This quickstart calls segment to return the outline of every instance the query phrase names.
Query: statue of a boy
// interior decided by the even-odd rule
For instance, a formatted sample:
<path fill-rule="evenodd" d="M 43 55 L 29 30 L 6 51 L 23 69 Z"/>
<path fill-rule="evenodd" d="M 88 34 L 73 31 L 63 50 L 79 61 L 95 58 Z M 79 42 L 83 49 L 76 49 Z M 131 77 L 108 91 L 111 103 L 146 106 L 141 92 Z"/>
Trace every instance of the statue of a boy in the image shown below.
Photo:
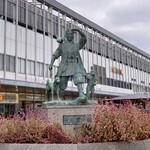
<path fill-rule="evenodd" d="M 83 84 L 85 80 L 86 72 L 81 59 L 79 51 L 80 50 L 83 48 L 87 41 L 87 39 L 84 33 L 78 29 L 68 29 L 65 36 L 66 38 L 66 40 L 61 41 L 58 48 L 56 50 L 53 55 L 49 66 L 49 70 L 51 70 L 53 65 L 54 61 L 60 57 L 61 57 L 61 61 L 59 65 L 57 73 L 55 77 L 59 78 L 60 79 L 59 86 L 60 91 L 59 96 L 60 94 L 60 99 L 64 99 L 64 92 L 67 87 L 67 84 L 70 76 L 73 79 L 74 83 L 77 87 L 78 88 L 79 96 L 82 99 L 86 99 L 86 97 L 83 92 Z M 74 42 L 73 40 L 74 36 L 74 32 L 78 32 L 79 33 L 81 37 L 80 36 L 79 42 Z"/>

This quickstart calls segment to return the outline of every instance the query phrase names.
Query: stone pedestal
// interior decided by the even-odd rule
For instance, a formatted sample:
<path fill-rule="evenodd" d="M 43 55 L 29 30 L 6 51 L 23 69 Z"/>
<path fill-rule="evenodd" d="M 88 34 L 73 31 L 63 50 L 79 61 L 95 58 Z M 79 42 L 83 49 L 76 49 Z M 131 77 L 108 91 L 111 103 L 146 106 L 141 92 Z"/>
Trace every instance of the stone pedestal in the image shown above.
<path fill-rule="evenodd" d="M 50 121 L 51 122 L 55 123 L 59 123 L 65 132 L 69 133 L 70 134 L 74 134 L 78 128 L 80 128 L 81 123 L 84 121 L 90 121 L 91 119 L 94 106 L 95 105 L 80 105 L 76 106 L 43 106 L 43 108 L 45 111 Z"/>

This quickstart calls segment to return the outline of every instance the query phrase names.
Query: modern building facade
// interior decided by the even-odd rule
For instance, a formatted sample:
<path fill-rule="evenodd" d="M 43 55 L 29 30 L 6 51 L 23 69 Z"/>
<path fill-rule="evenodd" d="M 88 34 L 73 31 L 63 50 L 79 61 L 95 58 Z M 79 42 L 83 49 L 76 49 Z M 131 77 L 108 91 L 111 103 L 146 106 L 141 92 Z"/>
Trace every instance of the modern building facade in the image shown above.
<path fill-rule="evenodd" d="M 26 108 L 27 107 L 34 108 L 41 105 L 41 104 L 45 99 L 45 84 L 47 79 L 53 79 L 60 61 L 61 60 L 57 60 L 54 65 L 52 73 L 48 69 L 48 65 L 51 59 L 51 56 L 58 46 L 55 36 L 64 37 L 66 29 L 73 28 L 80 28 L 86 35 L 88 40 L 86 46 L 81 51 L 81 55 L 86 71 L 90 73 L 91 69 L 96 71 L 98 76 L 98 83 L 95 91 L 96 97 L 109 96 L 116 96 L 133 93 L 144 92 L 150 92 L 150 55 L 113 34 L 68 8 L 54 0 L 1 0 L 0 3 L 0 111 L 6 113 L 11 113 L 15 111 L 20 107 Z M 66 92 L 66 96 L 73 98 L 76 94 L 77 89 L 70 80 L 67 91 L 72 91 L 70 92 Z M 78 40 L 78 35 L 75 35 L 75 40 Z"/>

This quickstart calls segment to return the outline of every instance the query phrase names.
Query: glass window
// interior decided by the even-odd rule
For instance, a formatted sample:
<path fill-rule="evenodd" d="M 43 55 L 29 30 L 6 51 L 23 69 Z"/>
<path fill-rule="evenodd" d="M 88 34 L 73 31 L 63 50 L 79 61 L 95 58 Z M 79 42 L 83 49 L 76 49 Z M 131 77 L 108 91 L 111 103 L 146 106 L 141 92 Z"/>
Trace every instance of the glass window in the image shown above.
<path fill-rule="evenodd" d="M 40 63 L 40 76 L 42 76 L 43 78 L 44 74 L 44 67 L 43 63 Z"/>
<path fill-rule="evenodd" d="M 11 56 L 10 57 L 10 72 L 15 72 L 15 57 Z"/>
<path fill-rule="evenodd" d="M 2 115 L 4 112 L 4 104 L 1 104 L 0 107 L 0 114 Z"/>
<path fill-rule="evenodd" d="M 39 63 L 38 61 L 37 66 L 37 76 L 44 76 L 44 67 L 43 63 Z"/>
<path fill-rule="evenodd" d="M 122 64 L 123 60 L 123 51 L 124 50 L 120 49 L 120 61 Z"/>
<path fill-rule="evenodd" d="M 30 65 L 31 65 L 30 67 L 30 71 L 31 75 L 35 75 L 35 62 L 33 61 L 32 60 Z"/>
<path fill-rule="evenodd" d="M 32 27 L 34 27 L 34 19 L 35 21 L 34 16 L 35 18 L 34 9 L 34 5 L 30 5 L 32 4 L 28 5 L 28 24 Z"/>
<path fill-rule="evenodd" d="M 43 10 L 38 8 L 37 9 L 37 27 L 39 30 L 43 30 Z"/>
<path fill-rule="evenodd" d="M 18 18 L 19 22 L 25 23 L 26 17 L 25 4 L 26 4 L 25 1 L 21 1 L 23 0 L 19 1 L 18 15 Z"/>
<path fill-rule="evenodd" d="M 102 84 L 102 77 L 98 77 L 99 79 L 99 84 Z"/>
<path fill-rule="evenodd" d="M 46 63 L 45 68 L 45 77 L 48 77 L 48 65 Z"/>
<path fill-rule="evenodd" d="M 103 83 L 102 81 L 103 85 L 106 85 L 106 78 L 104 77 L 102 77 L 102 78 Z"/>
<path fill-rule="evenodd" d="M 107 85 L 110 85 L 110 78 L 107 78 Z"/>
<path fill-rule="evenodd" d="M 58 35 L 58 17 L 54 15 L 53 16 L 53 31 L 54 35 Z"/>
<path fill-rule="evenodd" d="M 106 77 L 106 68 L 102 67 L 103 72 L 101 73 L 103 73 L 103 77 Z"/>
<path fill-rule="evenodd" d="M 50 13 L 45 11 L 45 30 L 46 32 L 50 32 L 51 26 L 51 22 L 50 17 L 51 19 L 51 14 Z"/>
<path fill-rule="evenodd" d="M 21 69 L 20 67 L 21 72 L 19 73 L 25 73 L 25 59 L 21 59 L 21 67 L 20 65 Z"/>
<path fill-rule="evenodd" d="M 15 19 L 15 12 L 16 14 L 15 9 L 15 1 L 13 0 L 8 0 L 7 5 L 7 13 L 8 17 Z"/>
<path fill-rule="evenodd" d="M 15 72 L 15 57 L 13 56 L 6 55 L 6 71 Z"/>
<path fill-rule="evenodd" d="M 6 71 L 10 71 L 10 56 L 7 55 L 6 58 Z"/>
<path fill-rule="evenodd" d="M 35 75 L 35 63 L 36 62 L 29 60 L 27 62 L 27 73 L 30 75 Z"/>
<path fill-rule="evenodd" d="M 25 72 L 25 59 L 19 58 L 18 59 L 18 72 L 24 74 Z"/>
<path fill-rule="evenodd" d="M 4 15 L 4 10 L 5 6 L 4 3 L 5 5 L 5 0 L 0 0 L 0 14 L 3 15 Z"/>
<path fill-rule="evenodd" d="M 30 69 L 30 61 L 28 59 L 27 64 L 27 74 L 31 74 Z"/>
<path fill-rule="evenodd" d="M 113 59 L 112 58 L 112 44 L 108 42 L 108 52 L 109 58 Z"/>
<path fill-rule="evenodd" d="M 117 87 L 117 82 L 114 78 L 113 82 L 113 86 Z"/>
<path fill-rule="evenodd" d="M 120 81 L 120 87 L 123 88 L 123 81 Z"/>
<path fill-rule="evenodd" d="M 36 72 L 37 70 L 37 76 L 40 76 L 40 64 L 41 63 L 37 62 L 37 67 Z"/>
<path fill-rule="evenodd" d="M 4 55 L 2 54 L 0 54 L 0 70 L 4 70 Z"/>

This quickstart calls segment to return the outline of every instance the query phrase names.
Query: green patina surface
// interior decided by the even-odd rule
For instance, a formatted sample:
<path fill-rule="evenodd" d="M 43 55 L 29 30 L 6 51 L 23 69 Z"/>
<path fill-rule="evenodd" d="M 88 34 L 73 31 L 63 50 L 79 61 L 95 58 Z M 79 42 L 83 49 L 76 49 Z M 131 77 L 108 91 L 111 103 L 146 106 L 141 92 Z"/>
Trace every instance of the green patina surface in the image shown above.
<path fill-rule="evenodd" d="M 87 73 L 83 65 L 83 63 L 79 52 L 85 45 L 87 41 L 86 35 L 81 31 L 78 29 L 68 29 L 66 32 L 65 38 L 61 38 L 57 39 L 57 42 L 59 42 L 59 46 L 53 54 L 52 57 L 51 62 L 50 60 L 49 70 L 52 70 L 55 60 L 61 57 L 61 59 L 57 72 L 55 76 L 54 81 L 50 82 L 48 81 L 46 85 L 46 94 L 48 94 L 48 101 L 43 104 L 55 105 L 59 104 L 62 105 L 79 105 L 93 103 L 92 98 L 93 100 L 94 88 L 95 84 L 96 86 L 97 80 L 97 76 L 96 74 L 93 70 L 89 73 Z M 65 99 L 64 94 L 66 87 L 67 89 L 68 80 L 71 78 L 74 83 L 77 87 L 79 95 L 75 100 L 71 101 L 66 101 L 64 102 Z M 78 42 L 74 42 L 74 34 L 78 32 L 80 36 L 80 37 Z M 84 94 L 83 89 L 83 82 L 84 84 L 86 79 L 88 82 L 87 88 L 86 90 L 86 94 Z M 54 98 L 54 91 L 56 91 L 57 95 L 57 99 L 55 101 Z M 49 101 L 50 99 L 49 97 L 51 97 L 51 102 Z"/>

